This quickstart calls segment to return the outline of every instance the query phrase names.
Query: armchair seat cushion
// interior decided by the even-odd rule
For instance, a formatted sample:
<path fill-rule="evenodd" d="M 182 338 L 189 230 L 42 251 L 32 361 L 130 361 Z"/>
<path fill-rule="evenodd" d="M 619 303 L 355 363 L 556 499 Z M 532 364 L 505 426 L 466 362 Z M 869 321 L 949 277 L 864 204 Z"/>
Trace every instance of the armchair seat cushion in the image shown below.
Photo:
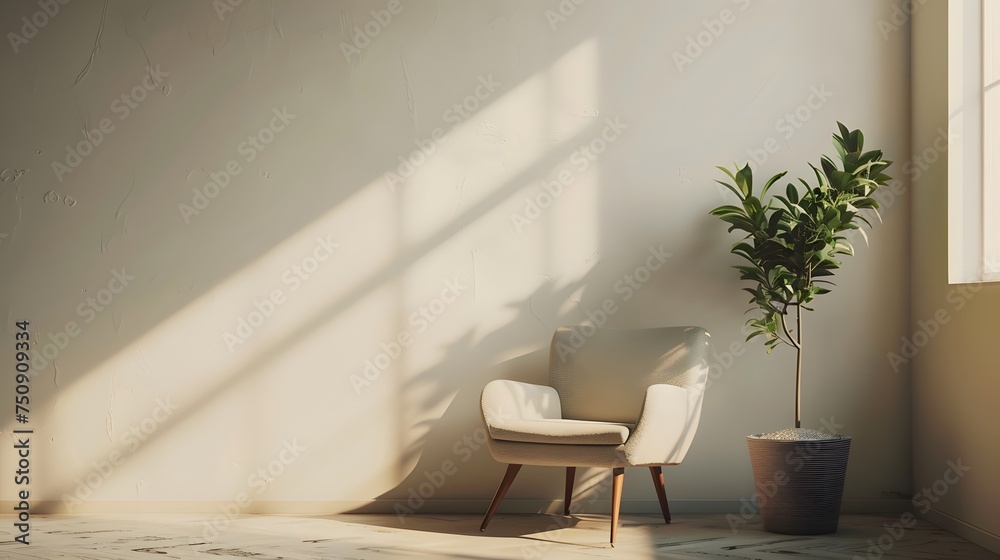
<path fill-rule="evenodd" d="M 513 419 L 504 421 L 501 425 L 490 426 L 490 435 L 496 440 L 531 443 L 578 445 L 619 445 L 625 443 L 632 427 L 626 424 L 596 421 L 543 418 L 544 419 Z"/>

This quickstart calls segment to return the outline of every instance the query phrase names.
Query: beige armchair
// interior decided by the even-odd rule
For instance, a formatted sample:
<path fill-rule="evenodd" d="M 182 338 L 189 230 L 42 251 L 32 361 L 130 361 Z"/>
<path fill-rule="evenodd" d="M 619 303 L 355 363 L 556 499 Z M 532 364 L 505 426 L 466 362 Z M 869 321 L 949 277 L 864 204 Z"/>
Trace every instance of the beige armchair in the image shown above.
<path fill-rule="evenodd" d="M 707 378 L 708 332 L 698 327 L 675 327 L 629 330 L 576 326 L 557 328 L 552 340 L 549 359 L 549 386 L 496 379 L 485 386 L 481 400 L 483 421 L 486 425 L 490 452 L 495 460 L 509 465 L 480 527 L 484 532 L 522 465 L 566 466 L 564 513 L 569 516 L 576 467 L 610 467 L 613 474 L 611 544 L 615 541 L 625 467 L 649 466 L 665 523 L 671 523 L 661 467 L 681 463 L 697 430 Z"/>

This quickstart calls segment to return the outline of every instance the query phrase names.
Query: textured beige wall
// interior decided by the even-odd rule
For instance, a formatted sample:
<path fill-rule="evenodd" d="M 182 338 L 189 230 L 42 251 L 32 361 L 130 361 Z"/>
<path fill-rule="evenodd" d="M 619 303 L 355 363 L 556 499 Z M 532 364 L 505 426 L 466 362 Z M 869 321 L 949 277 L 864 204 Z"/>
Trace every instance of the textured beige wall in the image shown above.
<path fill-rule="evenodd" d="M 948 169 L 947 152 L 943 152 L 938 160 L 914 176 L 912 263 L 912 333 L 907 337 L 924 341 L 912 359 L 914 480 L 917 508 L 933 521 L 1000 552 L 1000 507 L 997 503 L 1000 487 L 996 474 L 1000 469 L 1000 450 L 996 443 L 996 397 L 1000 392 L 996 352 L 997 319 L 1000 308 L 1000 284 L 949 285 L 947 278 L 947 187 Z M 936 140 L 948 125 L 947 65 L 947 2 L 930 2 L 916 14 L 913 26 L 913 153 L 929 161 Z"/>
<path fill-rule="evenodd" d="M 16 320 L 29 319 L 38 352 L 32 379 L 32 499 L 50 509 L 206 509 L 245 495 L 240 511 L 333 511 L 379 500 L 388 508 L 434 478 L 433 507 L 482 508 L 503 472 L 482 444 L 476 400 L 484 383 L 499 376 L 543 382 L 548 339 L 557 325 L 579 322 L 611 302 L 610 327 L 699 324 L 714 333 L 717 355 L 701 428 L 684 465 L 667 470 L 670 498 L 730 506 L 753 495 L 744 435 L 791 425 L 794 355 L 783 349 L 770 356 L 740 333 L 745 305 L 723 225 L 706 213 L 725 200 L 713 185 L 715 165 L 754 158 L 762 175 L 785 169 L 802 176 L 830 145 L 836 119 L 864 130 L 870 142 L 903 161 L 909 145 L 908 27 L 893 30 L 891 2 L 748 1 L 678 2 L 233 2 L 134 2 L 72 0 L 33 32 L 27 24 L 41 8 L 29 0 L 0 4 L 4 32 L 24 36 L 0 49 L 3 80 L 0 203 L 1 316 L 7 317 L 1 363 L 12 364 Z M 880 224 L 840 272 L 837 291 L 820 299 L 806 326 L 804 424 L 855 435 L 846 498 L 857 502 L 911 489 L 909 377 L 885 358 L 908 329 L 908 197 L 891 199 Z M 559 469 L 529 468 L 512 488 L 509 500 L 557 500 L 562 489 Z M 655 506 L 647 474 L 635 472 L 625 486 L 626 507 Z M 13 498 L 11 476 L 0 477 L 3 499 Z M 0 425 L 7 434 L 17 426 L 8 414 Z M 0 449 L 7 470 L 13 449 Z"/>

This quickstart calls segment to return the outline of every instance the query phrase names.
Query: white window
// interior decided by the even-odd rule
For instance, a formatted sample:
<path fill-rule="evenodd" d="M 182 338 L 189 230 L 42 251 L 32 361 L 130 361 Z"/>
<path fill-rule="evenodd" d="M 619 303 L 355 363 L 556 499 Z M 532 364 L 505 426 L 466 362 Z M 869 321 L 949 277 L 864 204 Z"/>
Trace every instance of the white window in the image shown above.
<path fill-rule="evenodd" d="M 949 137 L 955 140 L 948 153 L 949 175 L 949 282 L 954 283 L 1000 281 L 1000 0 L 949 0 L 948 71 Z"/>

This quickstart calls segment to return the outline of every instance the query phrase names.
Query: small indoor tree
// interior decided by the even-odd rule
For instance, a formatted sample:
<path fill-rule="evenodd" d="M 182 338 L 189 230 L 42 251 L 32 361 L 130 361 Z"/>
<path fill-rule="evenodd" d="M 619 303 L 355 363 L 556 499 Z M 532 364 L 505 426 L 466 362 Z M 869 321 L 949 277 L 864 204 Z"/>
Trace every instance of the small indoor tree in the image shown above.
<path fill-rule="evenodd" d="M 863 151 L 864 137 L 860 130 L 850 131 L 838 121 L 839 133 L 832 136 L 841 165 L 822 155 L 819 167 L 810 164 L 815 176 L 815 185 L 799 178 L 800 186 L 790 182 L 782 193 L 766 198 L 770 188 L 787 173 L 783 172 L 770 178 L 758 194 L 754 192 L 752 171 L 748 165 L 732 170 L 719 167 L 733 182 L 717 181 L 737 195 L 740 205 L 724 205 L 712 210 L 711 214 L 730 224 L 729 231 L 743 231 L 744 237 L 730 250 L 746 262 L 736 266 L 742 280 L 751 281 L 752 287 L 742 288 L 752 295 L 751 303 L 759 313 L 746 322 L 751 331 L 746 340 L 762 335 L 768 353 L 779 344 L 786 344 L 796 349 L 795 428 L 801 428 L 802 357 L 803 353 L 803 310 L 811 310 L 809 305 L 816 296 L 830 291 L 830 278 L 841 264 L 837 259 L 839 255 L 852 255 L 855 251 L 845 234 L 855 230 L 868 242 L 860 223 L 872 226 L 862 211 L 868 210 L 879 219 L 877 201 L 871 196 L 876 189 L 884 186 L 891 178 L 882 172 L 892 163 L 884 160 L 881 150 Z"/>

